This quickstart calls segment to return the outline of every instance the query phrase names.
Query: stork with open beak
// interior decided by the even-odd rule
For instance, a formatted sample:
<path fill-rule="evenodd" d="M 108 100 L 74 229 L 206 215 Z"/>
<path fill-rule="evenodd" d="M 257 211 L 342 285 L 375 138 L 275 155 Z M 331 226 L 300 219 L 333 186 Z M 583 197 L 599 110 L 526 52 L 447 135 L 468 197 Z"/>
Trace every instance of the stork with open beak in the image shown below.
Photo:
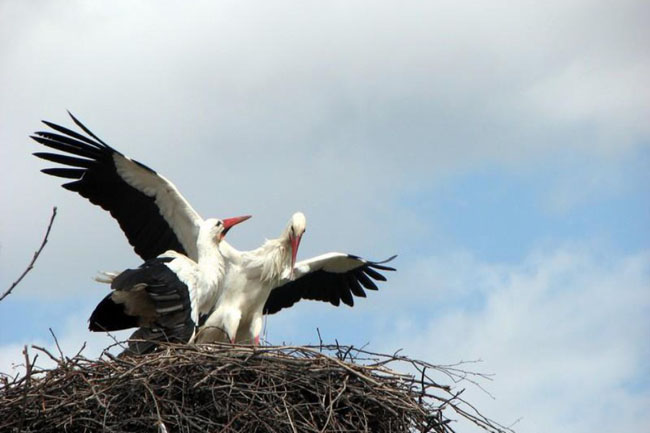
<path fill-rule="evenodd" d="M 342 302 L 350 306 L 354 305 L 353 296 L 366 297 L 364 289 L 378 290 L 372 279 L 385 281 L 385 277 L 375 270 L 395 271 L 379 262 L 370 262 L 356 256 L 342 253 L 329 253 L 296 263 L 298 248 L 306 227 L 306 219 L 303 213 L 297 212 L 292 215 L 286 228 L 277 239 L 268 240 L 258 249 L 241 252 L 226 243 L 219 245 L 226 265 L 223 290 L 214 310 L 198 331 L 196 337 L 196 342 L 230 341 L 230 342 L 259 344 L 264 314 L 272 314 L 290 306 L 302 299 L 321 300 L 337 306 Z"/>
<path fill-rule="evenodd" d="M 197 241 L 198 261 L 193 260 L 184 255 L 172 250 L 166 252 L 155 258 L 146 261 L 137 269 L 128 269 L 118 274 L 105 274 L 106 278 L 100 281 L 111 284 L 112 292 L 103 299 L 94 310 L 89 320 L 89 330 L 94 331 L 111 331 L 139 327 L 130 337 L 128 352 L 135 354 L 147 353 L 155 349 L 158 342 L 165 341 L 186 343 L 192 339 L 199 324 L 201 316 L 208 314 L 215 304 L 222 286 L 225 268 L 223 258 L 218 247 L 228 231 L 235 225 L 247 220 L 250 216 L 222 219 L 208 219 L 202 222 L 199 231 Z"/>
<path fill-rule="evenodd" d="M 306 224 L 305 216 L 300 212 L 295 212 L 279 238 L 268 240 L 259 248 L 249 251 L 238 251 L 229 244 L 224 243 L 220 247 L 226 266 L 224 278 L 224 286 L 217 304 L 197 334 L 196 342 L 246 342 L 258 344 L 262 325 L 263 307 L 272 289 L 279 286 L 282 282 L 293 279 L 293 271 L 301 238 L 305 232 Z"/>

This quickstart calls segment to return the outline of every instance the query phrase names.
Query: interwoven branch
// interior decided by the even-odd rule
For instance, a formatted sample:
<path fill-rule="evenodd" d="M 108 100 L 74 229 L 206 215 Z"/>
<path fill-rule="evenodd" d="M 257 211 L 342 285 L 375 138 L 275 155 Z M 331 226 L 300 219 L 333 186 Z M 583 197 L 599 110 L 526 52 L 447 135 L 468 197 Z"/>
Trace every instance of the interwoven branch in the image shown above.
<path fill-rule="evenodd" d="M 331 432 L 367 431 L 372 432 L 454 432 L 452 418 L 463 417 L 475 423 L 480 431 L 503 432 L 504 428 L 484 417 L 459 397 L 460 391 L 434 381 L 430 375 L 435 371 L 459 380 L 464 373 L 395 355 L 384 355 L 344 346 L 270 346 L 260 347 L 221 345 L 168 345 L 155 354 L 139 357 L 114 357 L 106 352 L 99 360 L 90 360 L 78 354 L 72 358 L 56 358 L 57 368 L 41 370 L 26 358 L 30 373 L 25 376 L 0 378 L 0 431 L 78 432 L 93 431 L 120 432 L 126 431 Z M 407 368 L 417 370 L 417 374 L 400 373 Z"/>

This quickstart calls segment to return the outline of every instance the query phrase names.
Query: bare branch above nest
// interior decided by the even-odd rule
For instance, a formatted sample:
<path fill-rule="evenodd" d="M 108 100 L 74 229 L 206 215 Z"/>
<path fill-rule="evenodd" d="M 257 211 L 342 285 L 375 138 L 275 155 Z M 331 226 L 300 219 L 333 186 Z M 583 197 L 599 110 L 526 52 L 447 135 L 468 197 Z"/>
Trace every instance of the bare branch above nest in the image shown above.
<path fill-rule="evenodd" d="M 0 301 L 1 301 L 10 294 L 13 290 L 22 280 L 26 276 L 28 272 L 32 270 L 36 261 L 37 260 L 48 241 L 48 239 L 53 223 L 57 213 L 57 207 L 53 207 L 52 213 L 45 235 L 41 244 L 37 251 L 34 254 L 30 263 L 17 280 L 13 282 L 9 288 L 0 296 Z"/>
<path fill-rule="evenodd" d="M 156 353 L 139 357 L 113 357 L 107 353 L 98 360 L 90 360 L 78 354 L 72 358 L 58 359 L 48 352 L 43 353 L 57 360 L 57 368 L 43 370 L 26 361 L 30 367 L 29 381 L 22 378 L 7 379 L 0 386 L 0 429 L 51 432 L 66 429 L 70 431 L 206 431 L 313 432 L 348 431 L 453 433 L 453 418 L 464 419 L 475 424 L 478 431 L 501 433 L 509 430 L 490 420 L 459 396 L 464 391 L 434 382 L 432 375 L 459 377 L 462 373 L 404 357 L 379 354 L 347 346 L 322 344 L 318 346 L 300 346 L 166 345 Z M 403 371 L 414 368 L 418 373 L 414 375 Z"/>

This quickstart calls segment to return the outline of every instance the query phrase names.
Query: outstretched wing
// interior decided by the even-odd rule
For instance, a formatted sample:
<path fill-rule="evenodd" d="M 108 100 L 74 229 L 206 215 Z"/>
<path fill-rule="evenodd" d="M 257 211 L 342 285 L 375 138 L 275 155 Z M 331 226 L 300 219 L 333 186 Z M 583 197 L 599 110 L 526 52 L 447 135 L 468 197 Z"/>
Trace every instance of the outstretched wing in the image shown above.
<path fill-rule="evenodd" d="M 122 154 L 105 143 L 69 113 L 73 120 L 87 135 L 81 134 L 47 121 L 42 122 L 56 132 L 40 131 L 31 136 L 35 141 L 61 153 L 35 152 L 36 157 L 65 166 L 42 169 L 45 174 L 72 180 L 62 185 L 65 189 L 76 192 L 107 211 L 116 219 L 136 253 L 145 260 L 153 258 L 170 249 L 185 254 L 192 259 L 197 260 L 196 240 L 202 219 L 171 182 L 148 167 Z"/>
<path fill-rule="evenodd" d="M 395 255 L 384 261 L 378 262 L 368 261 L 357 256 L 340 253 L 328 253 L 311 259 L 299 262 L 295 265 L 294 274 L 294 279 L 272 290 L 265 304 L 264 309 L 264 314 L 273 314 L 283 309 L 291 306 L 302 299 L 325 301 L 337 306 L 342 302 L 350 306 L 354 305 L 353 296 L 366 297 L 364 289 L 377 290 L 377 286 L 373 280 L 386 281 L 385 277 L 376 270 L 395 271 L 395 269 L 383 264 L 394 259 Z"/>

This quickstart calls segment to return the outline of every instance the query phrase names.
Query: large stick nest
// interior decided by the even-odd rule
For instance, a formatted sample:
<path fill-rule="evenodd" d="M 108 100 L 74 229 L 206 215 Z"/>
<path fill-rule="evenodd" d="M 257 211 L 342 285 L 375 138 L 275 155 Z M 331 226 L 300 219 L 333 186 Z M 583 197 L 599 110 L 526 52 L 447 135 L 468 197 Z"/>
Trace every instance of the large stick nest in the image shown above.
<path fill-rule="evenodd" d="M 115 357 L 106 351 L 99 360 L 90 360 L 79 354 L 71 358 L 54 356 L 43 348 L 34 347 L 57 362 L 56 368 L 44 369 L 35 366 L 36 358 L 30 359 L 25 348 L 26 374 L 13 377 L 0 375 L 0 431 L 31 432 L 96 432 L 154 431 L 163 432 L 331 432 L 454 432 L 452 419 L 467 418 L 481 430 L 501 432 L 502 428 L 491 422 L 459 397 L 460 392 L 434 382 L 429 373 L 442 373 L 455 383 L 467 374 L 454 367 L 441 367 L 395 355 L 382 355 L 348 347 L 322 345 L 305 347 L 273 346 L 260 347 L 221 345 L 167 345 L 154 354 L 138 357 Z"/>

